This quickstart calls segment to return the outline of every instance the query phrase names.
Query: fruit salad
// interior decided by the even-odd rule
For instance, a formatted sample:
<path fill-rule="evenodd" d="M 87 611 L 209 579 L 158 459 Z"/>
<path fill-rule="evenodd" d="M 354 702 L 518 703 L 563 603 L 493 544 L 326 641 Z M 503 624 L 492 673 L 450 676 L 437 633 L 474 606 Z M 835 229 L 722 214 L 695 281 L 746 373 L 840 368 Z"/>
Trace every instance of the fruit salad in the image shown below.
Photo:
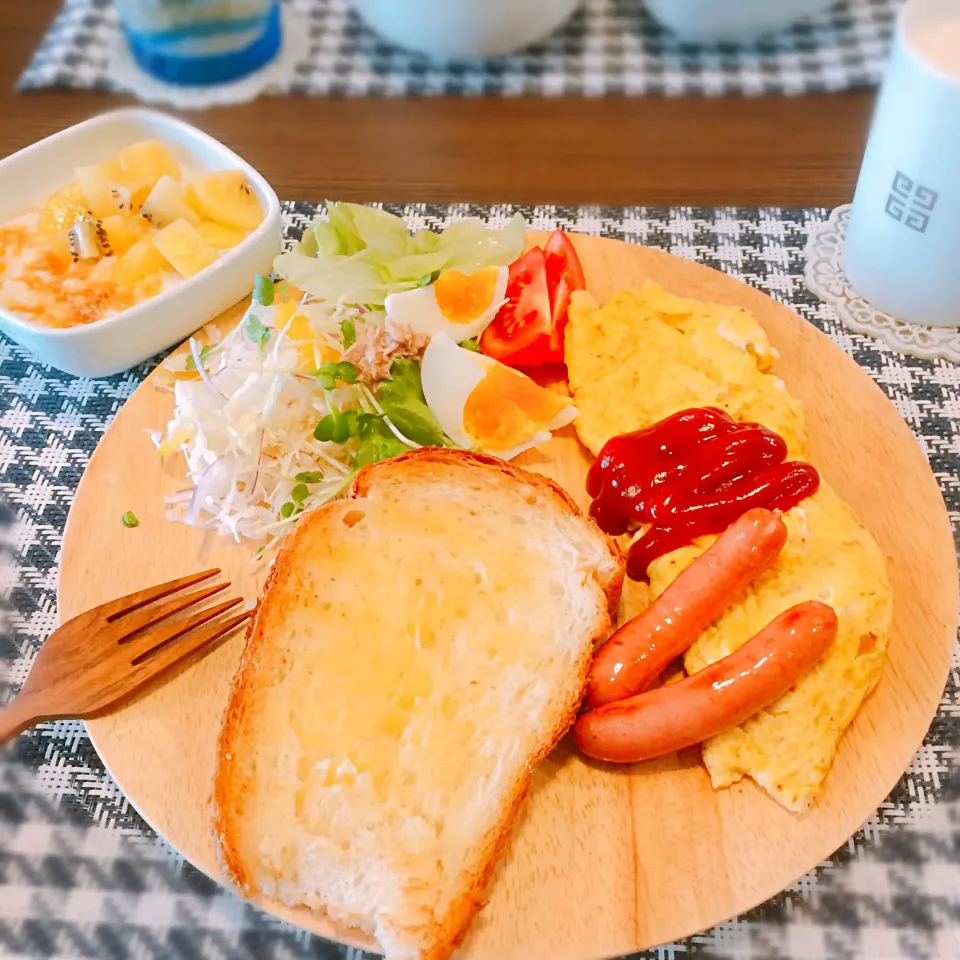
<path fill-rule="evenodd" d="M 49 196 L 40 211 L 28 212 L 0 226 L 0 306 L 32 322 L 62 328 L 91 323 L 116 314 L 205 269 L 260 225 L 265 213 L 244 174 L 237 170 L 203 171 L 191 156 L 177 157 L 172 149 L 157 139 L 133 143 L 99 165 L 76 167 L 73 182 Z"/>

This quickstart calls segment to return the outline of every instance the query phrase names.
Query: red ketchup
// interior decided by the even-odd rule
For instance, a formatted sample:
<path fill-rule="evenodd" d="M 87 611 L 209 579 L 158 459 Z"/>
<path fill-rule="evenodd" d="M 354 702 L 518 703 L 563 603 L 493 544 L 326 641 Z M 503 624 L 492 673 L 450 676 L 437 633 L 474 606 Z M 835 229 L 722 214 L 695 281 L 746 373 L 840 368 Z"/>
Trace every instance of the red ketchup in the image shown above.
<path fill-rule="evenodd" d="M 589 513 L 606 533 L 617 536 L 649 525 L 648 529 L 629 549 L 627 572 L 634 579 L 646 579 L 647 566 L 655 559 L 693 541 L 697 537 L 720 533 L 742 514 L 755 507 L 787 511 L 817 491 L 820 483 L 819 473 L 808 463 L 786 460 L 787 445 L 779 435 L 758 423 L 739 423 L 718 408 L 695 408 L 682 411 L 645 429 L 615 437 L 605 445 L 589 471 L 586 490 L 593 500 Z"/>

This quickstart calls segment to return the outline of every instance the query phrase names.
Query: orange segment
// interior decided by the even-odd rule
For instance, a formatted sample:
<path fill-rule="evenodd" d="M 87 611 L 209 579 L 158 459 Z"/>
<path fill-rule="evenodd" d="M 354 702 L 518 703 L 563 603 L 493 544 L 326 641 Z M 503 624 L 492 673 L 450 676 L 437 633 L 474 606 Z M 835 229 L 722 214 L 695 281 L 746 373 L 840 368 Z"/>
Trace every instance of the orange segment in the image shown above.
<path fill-rule="evenodd" d="M 86 201 L 78 184 L 74 183 L 51 195 L 48 199 L 38 218 L 37 229 L 39 233 L 54 233 L 71 228 L 77 219 L 88 214 L 88 209 Z"/>
<path fill-rule="evenodd" d="M 340 352 L 335 348 L 326 344 L 318 344 L 320 362 L 322 363 L 339 361 L 341 356 Z"/>
<path fill-rule="evenodd" d="M 494 452 L 507 450 L 529 440 L 570 403 L 568 399 L 539 386 L 529 378 L 501 364 L 497 364 L 490 368 L 468 397 L 463 410 L 464 429 L 483 447 Z"/>
<path fill-rule="evenodd" d="M 277 305 L 274 317 L 274 324 L 277 329 L 283 329 L 296 313 L 297 303 L 283 302 Z M 292 339 L 311 339 L 314 335 L 305 317 L 300 316 L 301 324 L 296 319 L 287 333 Z M 294 333 L 294 328 L 301 332 Z"/>
<path fill-rule="evenodd" d="M 286 283 L 281 283 L 277 288 L 282 302 L 299 302 L 303 299 L 304 291 L 292 284 Z"/>
<path fill-rule="evenodd" d="M 293 341 L 312 341 L 318 338 L 306 315 L 296 312 L 300 303 L 287 301 L 278 303 L 274 318 L 274 325 L 279 329 L 284 329 L 289 321 L 287 336 Z M 305 369 L 314 369 L 321 363 L 339 360 L 339 352 L 327 344 L 306 342 L 297 347 L 301 365 Z"/>
<path fill-rule="evenodd" d="M 480 316 L 492 305 L 499 276 L 499 267 L 485 267 L 471 274 L 464 274 L 456 270 L 443 271 L 433 285 L 433 289 L 437 305 L 445 318 L 453 323 L 467 324 Z"/>

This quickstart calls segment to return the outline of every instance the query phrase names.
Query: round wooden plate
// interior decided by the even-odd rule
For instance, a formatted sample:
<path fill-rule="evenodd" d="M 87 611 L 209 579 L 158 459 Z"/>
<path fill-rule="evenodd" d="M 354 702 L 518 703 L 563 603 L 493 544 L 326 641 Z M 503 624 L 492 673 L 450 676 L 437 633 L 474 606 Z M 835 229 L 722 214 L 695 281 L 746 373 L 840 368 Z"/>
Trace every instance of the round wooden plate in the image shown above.
<path fill-rule="evenodd" d="M 576 236 L 589 288 L 602 303 L 615 291 L 653 279 L 677 294 L 740 305 L 754 312 L 782 356 L 776 371 L 806 407 L 812 459 L 874 535 L 887 556 L 895 600 L 894 630 L 885 675 L 845 736 L 822 798 L 806 816 L 788 814 L 749 782 L 715 793 L 695 750 L 632 768 L 604 769 L 583 763 L 566 740 L 538 770 L 510 843 L 498 867 L 489 904 L 474 922 L 459 956 L 473 960 L 585 960 L 632 952 L 705 929 L 770 898 L 839 848 L 887 797 L 923 739 L 944 689 L 957 622 L 957 569 L 951 528 L 938 488 L 915 438 L 868 375 L 810 324 L 759 292 L 720 273 L 657 251 L 608 240 Z M 169 522 L 164 517 L 163 495 L 184 486 L 181 457 L 162 465 L 145 430 L 162 428 L 172 412 L 172 397 L 147 381 L 123 407 L 97 449 L 79 487 L 66 528 L 58 603 L 62 620 L 129 591 L 208 567 L 219 566 L 246 597 L 255 598 L 259 586 L 247 550 L 224 538 Z M 117 712 L 87 723 L 92 739 L 109 770 L 146 821 L 203 872 L 221 877 L 209 829 L 208 802 L 220 717 L 243 642 L 238 636 L 208 657 Z M 517 462 L 556 478 L 583 504 L 587 455 L 571 429 Z M 325 936 L 363 946 L 368 942 L 315 916 L 261 900 L 258 906 Z M 130 509 L 141 519 L 138 529 L 126 529 L 119 520 Z M 236 323 L 240 307 L 224 320 Z"/>

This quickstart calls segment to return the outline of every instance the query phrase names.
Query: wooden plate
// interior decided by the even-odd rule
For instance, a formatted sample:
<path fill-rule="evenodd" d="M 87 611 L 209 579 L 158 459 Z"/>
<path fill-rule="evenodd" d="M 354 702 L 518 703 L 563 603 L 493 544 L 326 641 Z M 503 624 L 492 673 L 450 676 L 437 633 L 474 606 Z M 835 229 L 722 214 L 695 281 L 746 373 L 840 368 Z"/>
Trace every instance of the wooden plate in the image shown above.
<path fill-rule="evenodd" d="M 937 486 L 914 436 L 867 374 L 812 326 L 761 293 L 716 271 L 656 251 L 604 239 L 576 237 L 590 289 L 601 302 L 617 290 L 652 279 L 677 293 L 752 309 L 783 357 L 776 370 L 806 407 L 812 459 L 876 537 L 888 557 L 895 598 L 894 632 L 884 677 L 848 731 L 821 801 L 804 817 L 783 811 L 749 782 L 715 793 L 694 749 L 662 761 L 614 771 L 587 766 L 565 741 L 540 768 L 492 887 L 491 902 L 473 924 L 460 956 L 476 960 L 583 960 L 627 953 L 694 933 L 745 911 L 777 893 L 840 847 L 886 798 L 921 743 L 944 689 L 957 622 L 957 571 L 951 527 Z M 97 449 L 79 487 L 66 529 L 58 604 L 63 620 L 119 594 L 218 564 L 247 597 L 255 597 L 258 587 L 246 551 L 229 540 L 165 521 L 163 495 L 183 486 L 182 461 L 162 466 L 144 430 L 162 428 L 172 412 L 172 398 L 146 382 L 123 407 Z M 110 771 L 144 819 L 202 871 L 220 878 L 208 825 L 208 800 L 220 716 L 242 643 L 239 637 L 163 686 L 116 713 L 88 723 L 92 739 Z M 545 447 L 518 461 L 559 480 L 582 502 L 587 457 L 570 428 Z M 261 900 L 262 908 L 327 937 L 367 946 L 365 940 L 310 915 Z M 123 511 L 133 510 L 141 525 L 132 531 L 119 522 Z M 239 307 L 224 322 L 237 322 Z"/>

